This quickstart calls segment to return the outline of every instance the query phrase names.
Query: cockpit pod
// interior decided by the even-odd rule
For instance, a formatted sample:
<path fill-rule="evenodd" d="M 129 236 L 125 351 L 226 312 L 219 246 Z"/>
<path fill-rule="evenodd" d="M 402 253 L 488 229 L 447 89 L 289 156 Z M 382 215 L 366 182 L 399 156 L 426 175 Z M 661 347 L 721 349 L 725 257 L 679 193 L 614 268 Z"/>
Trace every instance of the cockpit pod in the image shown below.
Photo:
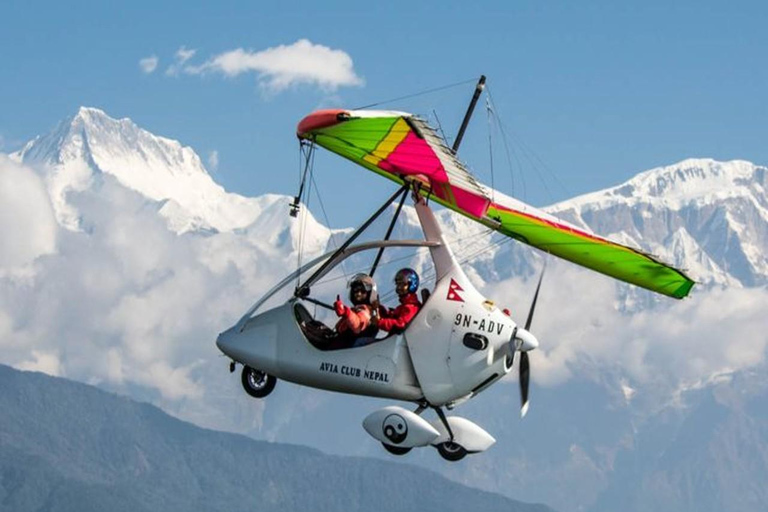
<path fill-rule="evenodd" d="M 430 208 L 420 199 L 415 206 L 426 240 L 377 241 L 350 246 L 343 251 L 324 255 L 310 262 L 283 279 L 248 311 L 235 326 L 220 335 L 217 344 L 224 353 L 245 366 L 244 372 L 255 369 L 288 381 L 335 391 L 413 401 L 425 400 L 432 406 L 452 405 L 476 394 L 503 376 L 512 367 L 507 348 L 515 323 L 476 290 L 462 270 L 446 242 Z M 344 260 L 363 251 L 380 249 L 384 247 L 429 247 L 436 274 L 436 284 L 432 294 L 404 332 L 358 348 L 336 349 L 318 341 L 318 334 L 331 329 L 312 317 L 308 308 L 324 304 L 312 296 L 312 287 Z M 265 305 L 279 292 L 294 284 L 296 279 L 314 271 L 303 283 L 299 292 L 282 305 L 266 310 Z M 251 382 L 243 376 L 244 387 Z"/>
<path fill-rule="evenodd" d="M 332 328 L 314 317 L 310 312 L 315 306 L 330 307 L 312 295 L 313 286 L 349 257 L 367 251 L 398 247 L 403 248 L 436 247 L 440 242 L 421 240 L 400 240 L 371 242 L 350 246 L 340 254 L 328 253 L 308 263 L 285 278 L 253 305 L 234 326 L 218 336 L 217 347 L 234 361 L 244 365 L 244 372 L 255 369 L 291 382 L 341 392 L 412 401 L 423 400 L 423 393 L 413 369 L 405 334 L 388 335 L 382 331 L 377 342 L 355 348 L 342 347 L 329 342 L 335 334 Z M 301 288 L 307 292 L 297 294 L 278 306 L 267 309 L 279 292 L 293 289 L 298 279 L 305 275 L 310 275 Z M 244 375 L 243 384 L 248 392 L 249 381 Z"/>
<path fill-rule="evenodd" d="M 414 419 L 427 407 L 437 410 L 443 427 L 431 426 L 439 435 L 431 441 L 445 459 L 458 460 L 468 453 L 484 450 L 494 442 L 491 436 L 467 420 L 446 420 L 441 407 L 451 408 L 472 397 L 499 379 L 511 369 L 517 325 L 510 318 L 475 289 L 453 255 L 430 208 L 422 198 L 417 198 L 415 207 L 426 240 L 379 241 L 348 246 L 306 264 L 279 283 L 251 308 L 236 325 L 219 336 L 217 345 L 224 353 L 243 365 L 243 385 L 252 396 L 263 397 L 274 387 L 274 377 L 309 386 L 346 393 L 410 401 L 420 405 L 416 413 L 400 414 L 417 432 L 433 434 L 423 421 Z M 332 329 L 310 313 L 310 308 L 330 306 L 312 294 L 321 280 L 343 261 L 356 253 L 391 247 L 428 247 L 437 279 L 434 289 L 402 334 L 388 335 L 362 347 L 346 348 L 325 343 L 324 337 L 333 336 Z M 277 293 L 292 285 L 305 275 L 309 275 L 285 303 L 268 309 Z M 391 442 L 381 441 L 391 453 L 404 454 L 411 446 L 397 446 Z"/>

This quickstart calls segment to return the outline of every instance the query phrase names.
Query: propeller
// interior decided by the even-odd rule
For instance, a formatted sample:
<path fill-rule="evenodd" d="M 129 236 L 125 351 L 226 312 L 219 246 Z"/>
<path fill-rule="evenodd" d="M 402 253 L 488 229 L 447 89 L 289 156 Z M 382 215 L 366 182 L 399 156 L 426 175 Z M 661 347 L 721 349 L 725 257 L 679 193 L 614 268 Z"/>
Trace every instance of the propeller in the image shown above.
<path fill-rule="evenodd" d="M 529 393 L 530 367 L 528 351 L 538 347 L 538 341 L 530 331 L 536 305 L 546 266 L 546 260 L 540 276 L 534 296 L 525 325 L 524 329 L 516 328 L 511 341 L 515 343 L 515 349 L 520 350 L 521 356 L 519 366 L 519 379 L 521 402 L 521 417 L 525 417 L 528 411 L 529 405 L 528 397 Z"/>

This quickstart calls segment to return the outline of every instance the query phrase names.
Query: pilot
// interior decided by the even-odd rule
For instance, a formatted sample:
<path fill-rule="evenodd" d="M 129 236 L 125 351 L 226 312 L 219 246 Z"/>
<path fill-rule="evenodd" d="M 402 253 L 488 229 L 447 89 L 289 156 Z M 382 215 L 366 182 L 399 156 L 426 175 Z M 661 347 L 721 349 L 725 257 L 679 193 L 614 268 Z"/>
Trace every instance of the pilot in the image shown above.
<path fill-rule="evenodd" d="M 419 285 L 419 277 L 416 271 L 410 268 L 403 268 L 397 272 L 394 279 L 395 285 L 395 290 L 398 295 L 400 304 L 395 309 L 388 309 L 379 305 L 379 313 L 378 328 L 391 333 L 398 333 L 403 332 L 408 324 L 418 312 L 422 306 L 416 293 Z"/>
<path fill-rule="evenodd" d="M 353 342 L 353 346 L 362 345 L 366 343 L 356 343 L 364 339 L 375 339 L 375 335 L 378 330 L 375 324 L 375 318 L 378 313 L 378 296 L 376 284 L 369 275 L 360 273 L 354 276 L 349 283 L 349 298 L 353 306 L 351 308 L 345 305 L 338 295 L 334 305 L 334 310 L 340 318 L 336 325 L 336 330 L 341 338 Z"/>

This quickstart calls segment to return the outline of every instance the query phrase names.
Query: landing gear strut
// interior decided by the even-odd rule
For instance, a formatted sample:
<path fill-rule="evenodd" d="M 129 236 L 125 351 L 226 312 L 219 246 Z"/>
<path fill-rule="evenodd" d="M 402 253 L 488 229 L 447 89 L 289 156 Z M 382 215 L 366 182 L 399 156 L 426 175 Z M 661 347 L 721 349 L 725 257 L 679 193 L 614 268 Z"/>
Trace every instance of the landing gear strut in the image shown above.
<path fill-rule="evenodd" d="M 463 459 L 468 453 L 466 449 L 455 441 L 454 433 L 441 407 L 433 407 L 444 426 L 449 436 L 449 440 L 436 445 L 435 446 L 439 453 L 445 460 L 453 462 Z"/>

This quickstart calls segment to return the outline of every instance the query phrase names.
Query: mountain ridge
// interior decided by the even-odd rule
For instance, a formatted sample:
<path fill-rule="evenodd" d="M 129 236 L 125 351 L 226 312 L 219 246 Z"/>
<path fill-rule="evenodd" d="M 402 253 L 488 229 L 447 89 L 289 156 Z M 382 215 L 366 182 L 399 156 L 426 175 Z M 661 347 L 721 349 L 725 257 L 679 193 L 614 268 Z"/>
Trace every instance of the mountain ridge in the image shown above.
<path fill-rule="evenodd" d="M 17 371 L 0 364 L 0 403 L 4 412 L 0 421 L 0 511 L 20 512 L 38 510 L 72 511 L 105 510 L 254 510 L 305 510 L 308 502 L 316 511 L 337 510 L 341 507 L 364 510 L 402 510 L 405 506 L 426 510 L 461 511 L 474 504 L 485 510 L 512 510 L 522 512 L 553 512 L 544 505 L 530 505 L 453 483 L 431 471 L 392 462 L 326 455 L 311 448 L 261 442 L 239 435 L 206 430 L 173 418 L 153 406 L 110 394 L 87 385 L 41 374 Z"/>
<path fill-rule="evenodd" d="M 121 184 L 155 201 L 166 201 L 159 210 L 168 220 L 172 230 L 181 233 L 188 231 L 205 230 L 229 231 L 247 226 L 255 220 L 259 211 L 253 199 L 227 192 L 212 179 L 194 150 L 172 139 L 157 136 L 140 128 L 127 117 L 116 121 L 98 108 L 81 107 L 74 116 L 64 121 L 52 132 L 29 142 L 14 157 L 18 161 L 35 166 L 44 166 L 51 169 L 46 175 L 55 208 L 63 225 L 70 229 L 78 229 L 77 215 L 67 210 L 66 193 L 86 189 L 95 175 L 102 173 L 114 176 Z"/>
<path fill-rule="evenodd" d="M 689 270 L 700 284 L 728 286 L 761 286 L 768 283 L 768 258 L 762 248 L 768 245 L 768 201 L 765 194 L 768 183 L 766 179 L 768 168 L 740 160 L 720 162 L 710 159 L 688 159 L 676 164 L 643 172 L 623 184 L 552 205 L 546 210 L 578 225 L 587 226 L 606 236 L 629 242 L 679 267 Z"/>

